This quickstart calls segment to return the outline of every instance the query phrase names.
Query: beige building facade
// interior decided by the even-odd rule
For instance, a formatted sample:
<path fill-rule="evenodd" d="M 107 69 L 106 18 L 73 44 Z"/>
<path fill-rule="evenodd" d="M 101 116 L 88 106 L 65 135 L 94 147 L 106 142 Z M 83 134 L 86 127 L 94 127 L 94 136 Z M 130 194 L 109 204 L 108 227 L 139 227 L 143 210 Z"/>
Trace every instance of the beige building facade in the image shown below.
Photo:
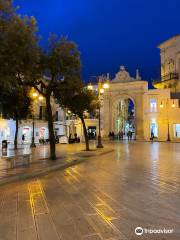
<path fill-rule="evenodd" d="M 109 90 L 105 92 L 102 102 L 102 128 L 103 136 L 107 137 L 112 130 L 118 136 L 119 131 L 123 131 L 126 135 L 127 132 L 125 128 L 122 128 L 121 119 L 123 119 L 127 124 L 128 120 L 126 114 L 123 115 L 123 109 L 125 109 L 124 112 L 127 113 L 127 99 L 131 100 L 134 106 L 134 126 L 130 130 L 134 132 L 134 138 L 138 140 L 149 140 L 152 134 L 154 135 L 156 140 L 160 141 L 164 141 L 168 140 L 168 138 L 172 141 L 180 141 L 180 100 L 172 98 L 171 88 L 161 89 L 148 89 L 148 82 L 141 79 L 138 70 L 136 74 L 136 78 L 132 78 L 126 70 L 124 66 L 121 66 L 119 71 L 116 76 L 113 80 L 109 80 Z"/>
<path fill-rule="evenodd" d="M 160 49 L 161 67 L 161 79 L 156 81 L 154 81 L 154 87 L 162 89 L 166 88 L 170 88 L 172 93 L 173 92 L 180 92 L 180 34 L 179 34 L 167 40 L 159 45 L 158 48 Z"/>
<path fill-rule="evenodd" d="M 168 134 L 171 141 L 180 141 L 180 104 L 179 99 L 172 99 L 170 89 L 151 89 L 153 90 L 148 90 L 144 95 L 144 136 L 145 140 L 150 138 L 151 130 L 152 128 L 154 131 L 156 137 L 157 135 L 157 140 L 164 141 L 168 140 Z"/>

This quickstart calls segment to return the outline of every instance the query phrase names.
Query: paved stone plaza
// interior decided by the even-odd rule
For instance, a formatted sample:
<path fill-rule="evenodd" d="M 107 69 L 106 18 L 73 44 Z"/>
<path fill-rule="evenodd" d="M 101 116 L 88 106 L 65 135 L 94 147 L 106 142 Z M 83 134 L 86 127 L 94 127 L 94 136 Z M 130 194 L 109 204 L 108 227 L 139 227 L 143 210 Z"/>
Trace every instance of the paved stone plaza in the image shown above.
<path fill-rule="evenodd" d="M 12 184 L 6 185 L 0 187 L 0 239 L 3 240 L 52 240 L 100 240 L 104 239 L 109 240 L 159 239 L 176 240 L 180 239 L 180 145 L 177 143 L 160 143 L 138 142 L 127 143 L 110 143 L 115 151 L 107 154 L 89 159 L 85 162 L 62 171 L 57 171 L 40 178 Z M 141 236 L 136 236 L 134 231 L 136 227 L 140 227 L 148 229 L 173 229 L 174 234 L 144 234 Z"/>
<path fill-rule="evenodd" d="M 7 151 L 1 151 L 0 162 L 0 186 L 5 183 L 9 183 L 21 180 L 23 180 L 42 175 L 49 173 L 55 170 L 65 169 L 69 167 L 85 161 L 90 158 L 99 156 L 114 151 L 111 145 L 105 143 L 105 148 L 97 149 L 95 141 L 90 141 L 90 147 L 91 151 L 85 151 L 85 143 L 69 144 L 71 145 L 65 144 L 56 144 L 56 151 L 57 157 L 56 161 L 49 160 L 49 145 L 38 145 L 35 149 L 31 149 L 29 145 L 20 146 L 18 150 L 13 150 L 15 149 L 9 147 Z"/>

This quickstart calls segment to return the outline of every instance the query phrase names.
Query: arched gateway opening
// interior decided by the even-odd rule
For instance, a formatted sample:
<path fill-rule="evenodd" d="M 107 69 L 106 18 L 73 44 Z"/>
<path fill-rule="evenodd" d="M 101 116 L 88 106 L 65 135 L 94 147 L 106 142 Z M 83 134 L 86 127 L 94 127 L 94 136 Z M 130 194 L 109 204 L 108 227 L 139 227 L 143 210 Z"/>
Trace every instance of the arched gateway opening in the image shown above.
<path fill-rule="evenodd" d="M 127 97 L 123 97 L 116 101 L 113 105 L 113 112 L 112 116 L 113 118 L 113 122 L 112 120 L 113 125 L 112 127 L 115 134 L 119 135 L 121 138 L 122 139 L 126 139 L 128 138 L 128 134 L 130 134 L 131 138 L 134 139 L 135 137 L 135 107 L 134 102 L 131 98 Z"/>

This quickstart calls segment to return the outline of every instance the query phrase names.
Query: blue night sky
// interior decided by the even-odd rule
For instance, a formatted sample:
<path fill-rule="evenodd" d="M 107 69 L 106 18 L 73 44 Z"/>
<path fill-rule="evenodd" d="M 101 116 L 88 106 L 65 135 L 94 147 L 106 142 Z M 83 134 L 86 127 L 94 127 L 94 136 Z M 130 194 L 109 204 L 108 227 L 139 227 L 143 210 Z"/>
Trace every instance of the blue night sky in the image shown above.
<path fill-rule="evenodd" d="M 14 0 L 15 5 L 19 5 L 21 14 L 33 15 L 38 20 L 39 32 L 42 37 L 41 44 L 45 47 L 47 43 L 47 39 L 50 32 L 66 36 L 71 40 L 75 41 L 80 51 L 83 65 L 83 75 L 85 80 L 88 81 L 92 75 L 98 75 L 109 72 L 112 78 L 119 69 L 119 65 L 125 65 L 127 70 L 134 76 L 138 67 L 143 78 L 149 81 L 153 78 L 159 77 L 159 67 L 160 61 L 159 50 L 156 48 L 158 44 L 172 36 L 180 33 L 180 0 Z"/>

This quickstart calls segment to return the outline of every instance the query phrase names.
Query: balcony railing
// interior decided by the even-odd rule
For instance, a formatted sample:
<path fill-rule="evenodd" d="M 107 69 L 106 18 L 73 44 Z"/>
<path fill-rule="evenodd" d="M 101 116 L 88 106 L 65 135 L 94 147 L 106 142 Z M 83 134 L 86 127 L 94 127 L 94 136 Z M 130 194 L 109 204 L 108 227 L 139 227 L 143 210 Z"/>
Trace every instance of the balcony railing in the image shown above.
<path fill-rule="evenodd" d="M 176 73 L 169 73 L 169 74 L 162 76 L 161 79 L 155 80 L 154 79 L 153 84 L 156 84 L 164 82 L 168 82 L 170 80 L 175 80 L 179 79 L 179 75 Z"/>
<path fill-rule="evenodd" d="M 163 81 L 167 81 L 173 79 L 178 79 L 178 74 L 176 73 L 170 73 L 166 75 L 161 77 L 162 82 Z"/>

